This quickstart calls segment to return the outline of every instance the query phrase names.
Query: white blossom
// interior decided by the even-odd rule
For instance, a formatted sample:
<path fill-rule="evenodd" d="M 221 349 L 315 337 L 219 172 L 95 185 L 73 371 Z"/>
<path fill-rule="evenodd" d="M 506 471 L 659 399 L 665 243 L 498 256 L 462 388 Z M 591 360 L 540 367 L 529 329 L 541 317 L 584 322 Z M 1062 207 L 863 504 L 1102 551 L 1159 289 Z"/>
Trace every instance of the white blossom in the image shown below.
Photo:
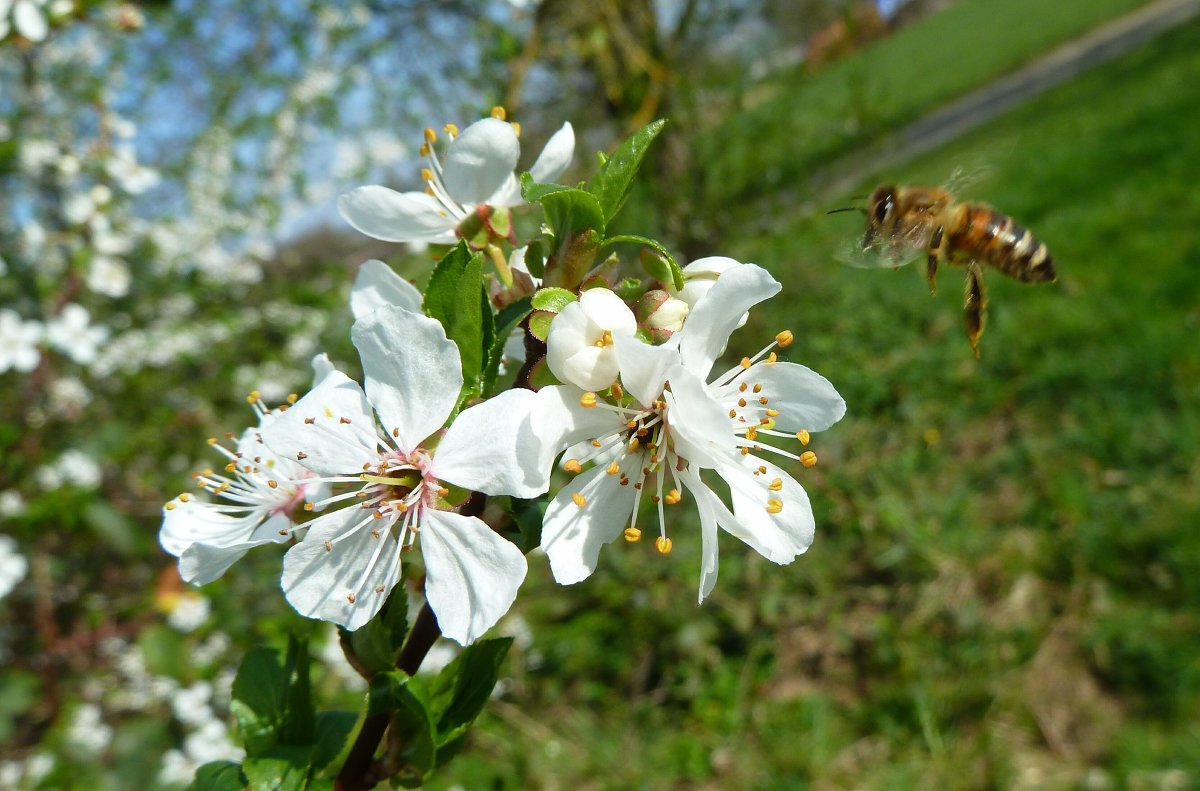
<path fill-rule="evenodd" d="M 438 158 L 434 149 L 437 136 L 433 129 L 427 129 L 421 153 L 429 162 L 422 172 L 426 191 L 401 193 L 379 185 L 364 186 L 342 195 L 338 202 L 339 210 L 348 223 L 364 234 L 384 241 L 403 242 L 451 243 L 456 239 L 455 228 L 480 206 L 507 207 L 521 205 L 520 186 L 514 171 L 521 153 L 515 127 L 495 116 L 473 123 L 460 133 L 450 124 L 445 130 L 450 138 L 443 160 Z M 530 170 L 536 182 L 553 181 L 567 169 L 574 151 L 574 131 L 566 122 L 550 139 Z"/>
<path fill-rule="evenodd" d="M 73 714 L 67 733 L 67 739 L 70 744 L 86 752 L 94 754 L 104 751 L 111 742 L 113 734 L 112 727 L 103 722 L 101 709 L 96 704 L 86 703 L 77 708 Z"/>
<path fill-rule="evenodd" d="M 177 596 L 167 615 L 167 622 L 174 628 L 185 633 L 193 632 L 205 623 L 211 613 L 211 604 L 207 597 L 194 593 L 186 593 Z"/>
<path fill-rule="evenodd" d="M 562 382 L 573 384 L 586 390 L 605 390 L 615 381 L 619 372 L 614 342 L 617 337 L 633 337 L 637 330 L 637 323 L 633 313 L 615 293 L 607 289 L 596 288 L 584 291 L 578 300 L 568 304 L 552 321 L 547 341 L 547 362 L 552 373 Z"/>
<path fill-rule="evenodd" d="M 702 602 L 715 584 L 717 569 L 717 527 L 726 530 L 775 563 L 787 563 L 806 550 L 813 540 L 814 520 L 806 493 L 789 473 L 758 455 L 766 451 L 807 464 L 816 458 L 809 452 L 798 456 L 774 443 L 775 438 L 808 441 L 808 432 L 824 430 L 842 417 L 846 405 L 827 380 L 803 366 L 778 361 L 771 345 L 722 374 L 710 377 L 712 366 L 744 311 L 779 291 L 779 284 L 758 266 L 743 265 L 726 273 L 697 303 L 682 330 L 661 346 L 650 346 L 626 335 L 613 338 L 620 369 L 621 395 L 605 398 L 570 384 L 539 390 L 535 425 L 543 441 L 543 463 L 565 448 L 563 468 L 578 475 L 551 499 L 545 518 L 541 540 L 557 582 L 571 584 L 587 578 L 595 569 L 601 547 L 623 535 L 631 542 L 642 536 L 635 523 L 642 495 L 648 493 L 658 512 L 658 550 L 666 555 L 673 543 L 667 536 L 663 507 L 677 505 L 690 492 L 699 511 L 703 554 L 699 598 Z M 732 499 L 732 510 L 704 478 L 710 474 L 723 479 Z M 780 333 L 777 344 L 789 345 L 791 333 Z"/>
<path fill-rule="evenodd" d="M 61 309 L 60 313 L 46 324 L 46 338 L 50 345 L 67 355 L 72 360 L 82 365 L 88 365 L 95 361 L 109 334 L 107 328 L 90 324 L 90 315 L 86 308 L 76 303 L 68 303 Z"/>
<path fill-rule="evenodd" d="M 23 373 L 31 371 L 37 367 L 41 356 L 38 347 L 44 333 L 42 325 L 34 321 L 25 321 L 14 311 L 7 309 L 0 309 L 0 374 L 11 369 Z"/>
<path fill-rule="evenodd" d="M 28 561 L 20 552 L 16 541 L 9 536 L 0 535 L 0 599 L 5 598 L 24 578 L 28 571 Z"/>
<path fill-rule="evenodd" d="M 439 430 L 456 404 L 463 382 L 458 350 L 436 320 L 390 305 L 355 321 L 351 336 L 362 360 L 367 391 L 337 370 L 263 431 L 265 442 L 280 457 L 294 458 L 333 485 L 351 484 L 350 489 L 316 505 L 349 500 L 353 504 L 310 521 L 306 538 L 285 556 L 282 586 L 289 601 L 300 613 L 357 629 L 375 615 L 400 577 L 400 552 L 420 543 L 426 571 L 426 595 L 445 636 L 465 645 L 479 637 L 508 610 L 527 571 L 523 553 L 479 519 L 455 512 L 448 484 L 483 493 L 534 497 L 546 490 L 549 470 L 538 469 L 536 439 L 524 429 L 535 397 L 531 391 L 511 390 L 460 413 L 438 441 Z"/>

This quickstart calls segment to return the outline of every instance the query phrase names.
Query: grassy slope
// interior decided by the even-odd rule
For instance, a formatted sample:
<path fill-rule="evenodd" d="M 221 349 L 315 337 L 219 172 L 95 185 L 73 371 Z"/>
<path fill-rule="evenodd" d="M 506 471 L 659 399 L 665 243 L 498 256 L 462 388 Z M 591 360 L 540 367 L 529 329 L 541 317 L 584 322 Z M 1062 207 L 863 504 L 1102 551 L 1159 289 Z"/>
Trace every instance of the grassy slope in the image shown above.
<path fill-rule="evenodd" d="M 799 78 L 793 69 L 755 91 L 763 97 L 756 106 L 721 123 L 705 139 L 705 202 L 717 206 L 732 202 L 747 194 L 792 184 L 813 169 L 983 83 L 1015 69 L 1062 42 L 1075 37 L 1116 16 L 1144 4 L 1147 0 L 1094 0 L 1054 3 L 1037 0 L 965 0 L 865 49 L 859 56 L 840 61 L 810 78 Z"/>
<path fill-rule="evenodd" d="M 780 326 L 791 326 L 800 338 L 791 356 L 830 376 L 851 405 L 846 421 L 813 441 L 823 463 L 804 475 L 818 515 L 819 542 L 798 564 L 780 569 L 723 539 L 721 581 L 704 609 L 694 610 L 698 536 L 680 519 L 671 558 L 659 559 L 646 544 L 607 549 L 596 578 L 568 590 L 556 588 L 536 560 L 524 596 L 536 647 L 512 661 L 514 703 L 486 714 L 473 749 L 450 774 L 466 787 L 547 788 L 1074 788 L 1098 766 L 1119 786 L 1165 787 L 1175 769 L 1197 783 L 1200 656 L 1200 391 L 1200 280 L 1194 267 L 1200 251 L 1200 197 L 1193 182 L 1200 151 L 1200 26 L 1193 25 L 1038 100 L 955 146 L 891 176 L 903 181 L 939 180 L 960 162 L 985 160 L 993 171 L 967 191 L 1012 213 L 1050 243 L 1061 272 L 1057 285 L 1034 287 L 990 277 L 993 314 L 976 364 L 961 333 L 959 272 L 943 271 L 939 296 L 930 299 L 918 271 L 861 271 L 831 264 L 837 248 L 860 231 L 851 216 L 775 216 L 773 234 L 728 240 L 727 252 L 768 265 L 786 288 L 731 345 L 749 350 Z"/>

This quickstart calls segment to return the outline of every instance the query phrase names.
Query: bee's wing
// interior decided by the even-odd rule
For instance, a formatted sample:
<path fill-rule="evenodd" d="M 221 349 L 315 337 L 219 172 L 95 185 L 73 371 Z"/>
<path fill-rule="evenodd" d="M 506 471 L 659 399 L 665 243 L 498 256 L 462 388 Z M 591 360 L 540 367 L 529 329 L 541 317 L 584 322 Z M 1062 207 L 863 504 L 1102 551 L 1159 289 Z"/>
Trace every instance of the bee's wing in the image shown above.
<path fill-rule="evenodd" d="M 921 226 L 911 227 L 906 234 L 897 234 L 887 237 L 878 237 L 869 244 L 864 244 L 862 239 L 845 245 L 835 256 L 839 263 L 856 268 L 869 269 L 894 269 L 911 263 L 923 257 L 928 236 L 928 229 Z"/>
<path fill-rule="evenodd" d="M 957 194 L 963 193 L 965 189 L 989 178 L 994 173 L 994 167 L 981 159 L 974 159 L 958 164 L 951 172 L 944 185 L 947 191 Z"/>

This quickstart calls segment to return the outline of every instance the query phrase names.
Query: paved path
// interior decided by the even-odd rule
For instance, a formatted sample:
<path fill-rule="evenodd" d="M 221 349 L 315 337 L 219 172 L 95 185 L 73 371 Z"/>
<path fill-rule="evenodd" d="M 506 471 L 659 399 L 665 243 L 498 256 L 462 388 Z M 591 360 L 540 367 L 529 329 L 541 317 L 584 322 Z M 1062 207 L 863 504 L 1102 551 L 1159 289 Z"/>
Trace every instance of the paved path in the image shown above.
<path fill-rule="evenodd" d="M 817 194 L 828 195 L 848 192 L 872 175 L 932 150 L 989 121 L 1023 102 L 1096 66 L 1113 59 L 1173 28 L 1200 17 L 1200 0 L 1158 0 L 1060 46 L 1034 62 L 951 103 L 862 150 L 837 161 L 827 169 L 813 174 L 811 186 Z"/>

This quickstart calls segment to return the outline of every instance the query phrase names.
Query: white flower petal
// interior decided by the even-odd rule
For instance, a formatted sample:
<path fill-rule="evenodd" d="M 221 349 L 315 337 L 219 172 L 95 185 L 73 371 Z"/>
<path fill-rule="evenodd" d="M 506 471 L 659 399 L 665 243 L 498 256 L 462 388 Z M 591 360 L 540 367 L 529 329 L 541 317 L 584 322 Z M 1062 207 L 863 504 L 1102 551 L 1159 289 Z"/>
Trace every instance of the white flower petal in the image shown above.
<path fill-rule="evenodd" d="M 524 204 L 520 183 L 515 173 L 510 173 L 502 185 L 483 202 L 493 207 L 506 208 L 516 207 Z"/>
<path fill-rule="evenodd" d="M 575 137 L 572 125 L 568 121 L 550 138 L 530 169 L 530 173 L 534 181 L 538 183 L 553 183 L 564 173 L 571 163 L 575 146 Z"/>
<path fill-rule="evenodd" d="M 498 190 L 513 173 L 519 157 L 519 143 L 515 132 L 510 124 L 495 118 L 485 118 L 470 125 L 448 145 L 443 167 L 442 181 L 450 198 L 462 204 L 476 204 L 484 201 Z"/>
<path fill-rule="evenodd" d="M 358 188 L 338 198 L 338 209 L 344 219 L 357 230 L 376 239 L 393 242 L 452 243 L 455 239 L 454 229 L 459 219 L 448 214 L 446 210 L 436 199 L 424 192 L 399 192 L 375 184 Z"/>
<path fill-rule="evenodd" d="M 426 596 L 444 635 L 463 645 L 468 645 L 487 631 L 508 611 L 527 572 L 527 560 L 517 547 L 493 531 L 480 519 L 449 512 L 430 510 L 424 513 L 420 541 L 426 568 Z"/>
<path fill-rule="evenodd" d="M 558 453 L 581 440 L 603 437 L 624 428 L 624 421 L 618 413 L 606 409 L 582 407 L 579 401 L 584 392 L 575 386 L 563 385 L 545 387 L 538 391 L 533 424 L 540 443 L 540 454 L 538 463 L 548 471 Z"/>
<path fill-rule="evenodd" d="M 316 355 L 312 358 L 311 365 L 314 374 L 313 381 L 313 389 L 317 386 L 330 374 L 337 371 L 326 353 L 321 353 Z"/>
<path fill-rule="evenodd" d="M 828 428 L 841 419 L 847 410 L 845 402 L 826 378 L 802 365 L 782 362 L 766 364 L 760 362 L 740 373 L 731 382 L 735 385 L 744 382 L 762 385 L 761 396 L 766 397 L 770 407 L 780 413 L 774 419 L 776 428 L 782 431 L 794 432 L 799 430 L 820 431 Z M 736 402 L 737 395 L 728 397 Z"/>
<path fill-rule="evenodd" d="M 524 498 L 535 498 L 548 490 L 550 469 L 540 463 L 541 445 L 533 427 L 537 397 L 532 390 L 512 389 L 461 412 L 452 423 L 441 440 L 434 456 L 432 474 L 441 480 L 491 495 L 511 495 Z"/>
<path fill-rule="evenodd" d="M 264 442 L 271 451 L 281 458 L 297 461 L 320 475 L 353 474 L 360 472 L 364 464 L 376 461 L 378 437 L 373 413 L 361 387 L 337 370 L 327 375 L 318 385 L 289 409 L 262 427 L 261 432 Z"/>
<path fill-rule="evenodd" d="M 642 405 L 650 405 L 661 396 L 669 369 L 679 363 L 679 356 L 676 344 L 671 341 L 661 346 L 651 346 L 632 336 L 614 336 L 614 344 L 619 365 L 622 387 Z"/>
<path fill-rule="evenodd" d="M 222 546 L 194 542 L 179 555 L 179 574 L 184 581 L 194 585 L 205 585 L 221 577 L 236 561 L 240 559 L 252 548 L 269 543 L 283 543 L 290 539 L 292 523 L 280 514 L 265 521 L 247 540 Z"/>
<path fill-rule="evenodd" d="M 736 455 L 715 470 L 730 486 L 734 515 L 733 521 L 718 511 L 718 520 L 722 527 L 746 543 L 769 560 L 779 564 L 787 564 L 806 551 L 813 541 L 815 530 L 815 521 L 807 494 L 801 485 L 789 474 L 777 466 L 759 457 Z M 779 513 L 769 513 L 766 506 L 770 500 L 778 500 L 783 506 Z M 768 486 L 777 479 L 783 484 L 779 491 L 771 491 Z M 761 466 L 766 468 L 766 474 L 754 474 Z"/>
<path fill-rule="evenodd" d="M 448 339 L 440 323 L 432 318 L 389 305 L 355 321 L 351 331 L 352 340 L 360 354 L 364 370 L 366 391 L 383 427 L 404 450 L 412 451 L 443 424 L 457 401 L 463 382 L 457 346 Z"/>
<path fill-rule="evenodd" d="M 738 440 L 732 429 L 726 410 L 709 392 L 701 381 L 688 370 L 677 366 L 669 372 L 670 390 L 664 394 L 670 418 L 672 436 L 677 452 L 693 464 L 707 468 L 715 467 L 733 451 Z"/>
<path fill-rule="evenodd" d="M 249 541 L 255 544 L 270 541 L 278 543 L 288 540 L 290 532 L 290 521 L 282 515 L 271 516 L 265 509 L 258 509 L 243 515 L 235 516 L 220 510 L 212 503 L 190 499 L 186 502 L 176 500 L 172 509 L 164 511 L 164 517 L 159 536 L 160 543 L 167 552 L 178 557 L 192 544 L 201 543 L 220 548 L 244 543 Z M 281 529 L 286 532 L 282 535 L 278 534 Z"/>
<path fill-rule="evenodd" d="M 284 556 L 282 586 L 288 601 L 296 610 L 307 617 L 333 622 L 353 631 L 366 624 L 379 610 L 399 578 L 401 569 L 396 540 L 384 520 L 376 520 L 361 509 L 352 507 L 331 512 L 309 523 L 309 535 Z"/>
<path fill-rule="evenodd" d="M 751 307 L 779 292 L 782 286 L 765 270 L 750 263 L 724 271 L 709 291 L 694 306 L 680 333 L 680 349 L 683 365 L 701 378 L 707 378 L 713 363 L 725 347 L 730 335 L 737 326 L 743 314 Z"/>
<path fill-rule="evenodd" d="M 391 305 L 400 307 L 413 312 L 421 312 L 422 296 L 418 289 L 397 274 L 384 262 L 373 259 L 364 262 L 360 267 L 355 279 L 350 299 L 352 313 L 356 320 L 364 317 L 378 308 Z"/>
<path fill-rule="evenodd" d="M 555 580 L 561 584 L 573 584 L 588 578 L 595 570 L 600 549 L 618 538 L 630 520 L 638 493 L 632 484 L 623 486 L 618 482 L 625 475 L 638 479 L 643 454 L 630 454 L 619 460 L 619 473 L 610 475 L 605 466 L 596 466 L 580 474 L 558 492 L 548 506 L 543 523 L 541 548 L 547 553 Z M 580 495 L 585 503 L 581 508 L 573 496 Z"/>
<path fill-rule="evenodd" d="M 41 42 L 46 38 L 49 28 L 45 17 L 41 9 L 33 2 L 18 0 L 13 11 L 13 21 L 19 33 L 27 39 L 33 42 Z"/>
<path fill-rule="evenodd" d="M 702 554 L 701 573 L 698 596 L 698 603 L 702 603 L 714 588 L 717 580 L 719 561 L 716 512 L 726 510 L 715 493 L 702 481 L 697 473 L 688 465 L 680 472 L 680 476 L 695 498 L 700 519 L 702 539 Z"/>

